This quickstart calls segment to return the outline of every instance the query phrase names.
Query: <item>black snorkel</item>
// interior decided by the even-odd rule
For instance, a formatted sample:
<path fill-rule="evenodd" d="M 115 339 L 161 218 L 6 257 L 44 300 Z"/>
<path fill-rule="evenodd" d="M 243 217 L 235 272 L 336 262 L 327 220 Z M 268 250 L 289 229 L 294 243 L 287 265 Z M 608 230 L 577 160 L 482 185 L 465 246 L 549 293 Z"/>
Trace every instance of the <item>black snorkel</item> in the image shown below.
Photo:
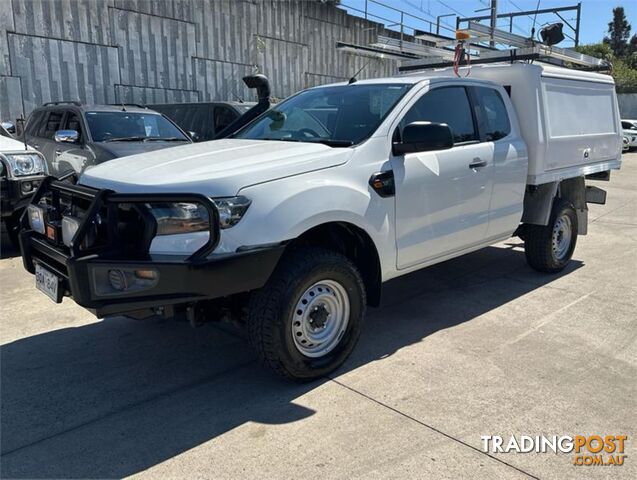
<path fill-rule="evenodd" d="M 219 139 L 226 138 L 233 134 L 257 117 L 269 109 L 271 105 L 270 99 L 271 89 L 269 81 L 265 75 L 261 74 L 256 74 L 243 77 L 244 82 L 249 89 L 257 89 L 258 103 L 251 108 L 240 117 L 215 135 L 215 139 Z"/>

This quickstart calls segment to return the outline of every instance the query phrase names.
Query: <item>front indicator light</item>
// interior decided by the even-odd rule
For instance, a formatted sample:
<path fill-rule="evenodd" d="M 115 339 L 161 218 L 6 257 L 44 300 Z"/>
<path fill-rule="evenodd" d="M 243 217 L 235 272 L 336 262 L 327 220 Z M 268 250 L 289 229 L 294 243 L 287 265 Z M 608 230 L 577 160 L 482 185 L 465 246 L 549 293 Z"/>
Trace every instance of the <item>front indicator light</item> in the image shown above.
<path fill-rule="evenodd" d="M 46 229 L 45 225 L 44 214 L 44 210 L 41 208 L 34 205 L 29 205 L 27 208 L 27 212 L 29 224 L 30 228 L 35 231 L 41 234 L 45 234 Z"/>
<path fill-rule="evenodd" d="M 219 214 L 219 224 L 221 229 L 227 229 L 237 224 L 245 214 L 251 203 L 251 200 L 243 196 L 238 196 L 236 197 L 218 198 L 212 199 L 217 207 Z"/>

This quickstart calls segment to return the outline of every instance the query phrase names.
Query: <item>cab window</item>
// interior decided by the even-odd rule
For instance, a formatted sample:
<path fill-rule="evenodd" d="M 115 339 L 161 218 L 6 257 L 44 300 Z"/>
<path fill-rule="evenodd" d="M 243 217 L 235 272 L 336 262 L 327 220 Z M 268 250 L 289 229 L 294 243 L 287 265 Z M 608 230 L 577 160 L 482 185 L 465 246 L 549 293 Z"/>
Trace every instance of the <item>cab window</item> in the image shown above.
<path fill-rule="evenodd" d="M 27 135 L 34 136 L 38 136 L 42 122 L 42 121 L 45 116 L 46 112 L 42 111 L 37 111 L 32 113 L 26 125 L 25 130 Z"/>
<path fill-rule="evenodd" d="M 484 140 L 489 141 L 496 141 L 507 136 L 511 130 L 510 120 L 503 100 L 499 92 L 493 88 L 483 87 L 474 87 L 475 95 L 478 107 L 478 115 L 481 133 L 484 135 Z"/>
<path fill-rule="evenodd" d="M 60 111 L 51 111 L 48 116 L 45 125 L 43 136 L 44 138 L 53 139 L 56 131 L 60 130 L 62 119 L 64 112 Z"/>
<path fill-rule="evenodd" d="M 66 119 L 64 129 L 73 130 L 77 131 L 79 135 L 80 142 L 83 141 L 83 135 L 81 122 L 79 116 L 74 112 L 69 112 Z"/>
<path fill-rule="evenodd" d="M 222 130 L 228 126 L 237 118 L 238 118 L 238 114 L 229 108 L 224 106 L 216 106 L 214 112 L 214 122 L 215 132 L 218 133 Z"/>
<path fill-rule="evenodd" d="M 411 107 L 402 120 L 399 127 L 400 131 L 408 124 L 418 121 L 426 121 L 446 124 L 450 127 L 455 144 L 479 140 L 477 134 L 474 123 L 472 111 L 468 96 L 465 87 L 453 87 L 446 87 L 436 88 L 426 93 Z"/>

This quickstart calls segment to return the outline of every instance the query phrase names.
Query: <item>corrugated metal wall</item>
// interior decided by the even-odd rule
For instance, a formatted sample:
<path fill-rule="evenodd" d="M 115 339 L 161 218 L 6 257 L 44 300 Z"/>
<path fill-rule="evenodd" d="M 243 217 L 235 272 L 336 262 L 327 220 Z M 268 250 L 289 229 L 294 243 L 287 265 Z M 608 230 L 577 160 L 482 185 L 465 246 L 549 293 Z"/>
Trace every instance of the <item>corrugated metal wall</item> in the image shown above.
<path fill-rule="evenodd" d="M 250 100 L 252 95 L 244 87 L 240 77 L 258 70 L 271 78 L 274 96 L 283 98 L 305 87 L 347 79 L 369 61 L 360 78 L 389 75 L 397 70 L 393 60 L 371 59 L 336 51 L 335 41 L 365 44 L 374 41 L 376 34 L 388 34 L 380 25 L 348 14 L 332 5 L 316 1 L 226 0 L 0 0 L 0 119 L 12 119 L 48 101 L 79 100 L 88 103 L 138 102 L 145 103 L 178 102 L 244 98 Z"/>

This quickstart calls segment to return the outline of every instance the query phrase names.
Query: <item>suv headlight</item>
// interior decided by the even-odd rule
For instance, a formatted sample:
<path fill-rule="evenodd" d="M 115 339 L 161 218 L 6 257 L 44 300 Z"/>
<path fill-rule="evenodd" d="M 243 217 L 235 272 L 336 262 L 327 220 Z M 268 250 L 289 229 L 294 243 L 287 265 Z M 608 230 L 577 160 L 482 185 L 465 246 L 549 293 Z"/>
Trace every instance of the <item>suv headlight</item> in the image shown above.
<path fill-rule="evenodd" d="M 159 254 L 191 254 L 198 250 L 206 244 L 210 237 L 210 221 L 207 209 L 202 205 L 194 203 L 158 203 L 148 204 L 147 207 L 157 223 L 157 230 L 150 247 L 150 253 Z"/>
<path fill-rule="evenodd" d="M 47 174 L 48 170 L 46 162 L 43 157 L 36 153 L 32 152 L 5 154 L 4 155 L 9 165 L 8 170 L 13 177 L 18 177 L 42 174 Z"/>
<path fill-rule="evenodd" d="M 208 212 L 204 206 L 193 203 L 183 203 L 150 204 L 149 208 L 157 223 L 157 236 L 170 235 L 196 232 L 209 231 L 209 217 Z"/>
<path fill-rule="evenodd" d="M 227 229 L 237 224 L 246 212 L 251 203 L 249 199 L 243 196 L 238 196 L 236 197 L 213 198 L 212 199 L 217 207 L 219 214 L 220 229 Z"/>
<path fill-rule="evenodd" d="M 158 203 L 148 204 L 147 208 L 154 217 L 157 224 L 157 231 L 150 248 L 150 253 L 159 254 L 191 254 L 198 250 L 206 244 L 210 237 L 210 220 L 207 209 L 202 205 L 195 203 L 180 203 Z M 226 229 L 238 224 L 252 202 L 248 198 L 241 196 L 233 197 L 213 198 L 219 214 L 219 225 L 221 229 Z"/>

